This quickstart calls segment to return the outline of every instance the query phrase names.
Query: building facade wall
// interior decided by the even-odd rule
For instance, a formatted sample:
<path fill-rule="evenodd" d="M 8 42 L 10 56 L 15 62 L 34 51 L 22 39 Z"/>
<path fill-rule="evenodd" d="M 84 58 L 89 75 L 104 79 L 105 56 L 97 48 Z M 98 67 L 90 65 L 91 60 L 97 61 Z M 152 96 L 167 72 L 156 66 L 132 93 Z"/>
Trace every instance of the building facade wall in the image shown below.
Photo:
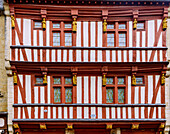
<path fill-rule="evenodd" d="M 62 46 L 57 47 L 53 46 L 52 36 L 53 30 L 53 22 L 61 21 L 57 18 L 49 18 L 54 11 L 53 7 L 48 10 L 45 30 L 33 28 L 35 22 L 41 22 L 41 16 L 36 18 L 33 14 L 38 14 L 36 6 L 28 7 L 21 7 L 24 5 L 16 5 L 14 9 L 15 4 L 10 7 L 10 14 L 15 16 L 15 27 L 12 28 L 11 22 L 11 18 L 7 15 L 6 22 L 7 39 L 6 44 L 6 56 L 6 65 L 8 77 L 8 109 L 9 117 L 8 121 L 10 133 L 12 133 L 12 123 L 16 133 L 21 132 L 20 127 L 28 127 L 34 124 L 37 130 L 43 133 L 48 132 L 51 121 L 56 121 L 56 124 L 62 125 L 56 127 L 63 127 L 61 133 L 67 128 L 65 133 L 79 133 L 77 122 L 84 125 L 83 120 L 93 124 L 85 127 L 91 127 L 95 124 L 91 123 L 97 121 L 106 131 L 106 133 L 111 133 L 106 128 L 112 129 L 113 125 L 116 128 L 114 133 L 141 133 L 144 131 L 147 133 L 157 133 L 163 129 L 158 126 L 165 123 L 165 86 L 162 82 L 162 78 L 166 67 L 166 30 L 162 29 L 163 20 L 162 18 L 164 9 L 159 7 L 159 11 L 155 10 L 156 16 L 148 18 L 148 11 L 140 10 L 141 14 L 147 14 L 145 20 L 145 29 L 142 31 L 133 29 L 134 22 L 132 16 L 125 20 L 119 20 L 124 21 L 128 30 L 120 32 L 127 32 L 127 44 L 126 48 L 116 47 L 111 48 L 107 47 L 107 33 L 103 32 L 103 21 L 99 20 L 95 21 L 94 18 L 90 20 L 84 20 L 81 17 L 77 22 L 77 32 L 72 32 L 73 47 L 64 47 L 64 36 L 61 36 Z M 67 86 L 72 88 L 72 103 L 65 104 L 64 92 L 65 86 L 61 81 L 62 99 L 61 103 L 54 103 L 54 88 L 61 85 L 54 85 L 54 78 L 61 77 L 62 81 L 67 77 L 73 78 L 76 74 L 77 84 Z M 115 84 L 111 84 L 114 88 L 114 101 L 109 105 L 106 101 L 106 92 L 107 86 L 103 85 L 105 74 L 108 78 L 113 77 Z M 124 77 L 124 84 L 121 85 L 125 90 L 124 102 L 122 104 L 118 102 L 118 77 Z M 142 76 L 144 83 L 141 85 L 132 85 L 133 75 L 137 76 Z M 38 85 L 36 82 L 36 77 L 40 77 L 47 80 L 46 84 L 42 83 Z M 44 120 L 47 124 L 47 130 L 39 130 L 39 127 L 44 126 Z M 142 121 L 141 128 L 135 131 L 132 126 L 138 126 Z M 28 10 L 22 8 L 30 8 L 30 15 L 23 14 Z M 145 126 L 147 122 L 154 126 L 149 129 Z M 123 121 L 121 128 L 115 121 Z M 75 130 L 69 130 L 69 125 L 75 127 Z M 72 22 L 71 14 L 67 22 Z M 119 21 L 114 23 L 118 27 Z M 130 122 L 127 129 L 126 122 Z M 31 133 L 28 131 L 23 131 L 23 133 Z M 58 11 L 58 15 L 64 11 Z M 143 17 L 139 17 L 140 22 Z M 112 9 L 109 13 L 113 14 Z M 116 40 L 118 43 L 118 34 Z M 135 125 L 133 121 L 138 122 Z M 31 8 L 35 8 L 32 12 Z M 37 9 L 41 11 L 45 9 Z M 63 27 L 63 22 L 60 23 Z M 16 11 L 14 15 L 14 10 Z M 110 127 L 111 120 L 112 122 Z"/>

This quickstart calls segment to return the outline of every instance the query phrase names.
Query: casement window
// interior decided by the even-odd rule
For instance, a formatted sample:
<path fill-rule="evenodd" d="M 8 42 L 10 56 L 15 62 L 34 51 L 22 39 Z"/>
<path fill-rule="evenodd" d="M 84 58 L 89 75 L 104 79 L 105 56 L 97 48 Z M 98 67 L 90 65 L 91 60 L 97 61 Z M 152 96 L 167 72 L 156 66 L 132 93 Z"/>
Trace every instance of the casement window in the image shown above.
<path fill-rule="evenodd" d="M 52 25 L 52 34 L 53 32 L 52 37 L 52 43 L 51 41 L 52 46 L 72 46 L 72 25 L 71 23 L 63 22 L 54 22 Z"/>
<path fill-rule="evenodd" d="M 138 22 L 137 25 L 137 30 L 141 31 L 139 30 L 145 30 L 145 23 L 143 22 Z"/>
<path fill-rule="evenodd" d="M 142 76 L 136 76 L 136 85 L 144 85 L 144 77 Z"/>
<path fill-rule="evenodd" d="M 34 29 L 42 29 L 42 22 L 40 21 L 34 21 Z"/>
<path fill-rule="evenodd" d="M 127 26 L 128 27 L 127 23 L 123 22 L 108 22 L 107 29 L 107 47 L 126 47 L 127 45 L 127 38 L 128 30 Z"/>
<path fill-rule="evenodd" d="M 121 47 L 125 47 L 126 45 L 126 33 L 119 33 L 119 46 Z"/>
<path fill-rule="evenodd" d="M 59 77 L 53 77 L 53 96 L 54 100 L 53 98 L 53 103 L 72 103 L 73 99 L 73 92 L 72 88 L 73 88 L 72 82 L 72 78 L 70 77 L 63 76 Z"/>
<path fill-rule="evenodd" d="M 43 76 L 35 76 L 34 82 L 35 84 L 35 86 L 43 86 L 44 85 L 43 82 Z"/>
<path fill-rule="evenodd" d="M 115 41 L 114 34 L 115 33 L 108 33 L 107 36 L 107 46 L 112 47 L 114 47 L 114 41 L 115 43 L 114 39 Z"/>
<path fill-rule="evenodd" d="M 125 102 L 125 94 L 126 84 L 125 77 L 119 77 L 115 76 L 117 77 L 108 77 L 106 83 L 106 103 L 115 103 L 115 95 L 116 96 L 117 96 L 116 98 L 118 98 L 117 103 L 122 104 L 126 103 Z"/>

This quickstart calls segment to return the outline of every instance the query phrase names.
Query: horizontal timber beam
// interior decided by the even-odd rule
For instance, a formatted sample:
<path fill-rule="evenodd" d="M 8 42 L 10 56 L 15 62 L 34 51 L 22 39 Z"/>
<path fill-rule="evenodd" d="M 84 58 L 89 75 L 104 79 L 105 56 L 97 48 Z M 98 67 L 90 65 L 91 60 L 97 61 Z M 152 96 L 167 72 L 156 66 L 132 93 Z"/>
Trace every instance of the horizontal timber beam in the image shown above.
<path fill-rule="evenodd" d="M 12 45 L 14 46 L 10 46 L 10 48 L 21 48 L 26 49 L 24 48 L 29 49 L 69 49 L 84 50 L 166 50 L 169 48 L 165 47 L 73 47 L 75 46 L 69 47 L 60 47 L 44 46 L 27 46 L 19 45 L 21 46 L 17 45 Z"/>
<path fill-rule="evenodd" d="M 155 121 L 160 122 L 164 122 L 167 120 L 165 119 L 14 119 L 11 121 L 16 122 L 48 122 L 46 121 L 55 122 L 157 122 Z"/>
<path fill-rule="evenodd" d="M 48 106 L 54 107 L 58 106 L 59 107 L 67 107 L 65 106 L 69 107 L 72 106 L 76 107 L 74 106 L 79 107 L 164 107 L 167 105 L 165 104 L 87 104 L 89 103 L 85 104 L 76 104 L 78 103 L 74 104 L 53 104 L 49 103 L 51 104 L 41 103 L 39 103 L 35 104 L 37 103 L 31 104 L 33 103 L 28 103 L 26 104 L 13 104 L 13 107 L 39 107 L 46 106 L 50 107 Z"/>

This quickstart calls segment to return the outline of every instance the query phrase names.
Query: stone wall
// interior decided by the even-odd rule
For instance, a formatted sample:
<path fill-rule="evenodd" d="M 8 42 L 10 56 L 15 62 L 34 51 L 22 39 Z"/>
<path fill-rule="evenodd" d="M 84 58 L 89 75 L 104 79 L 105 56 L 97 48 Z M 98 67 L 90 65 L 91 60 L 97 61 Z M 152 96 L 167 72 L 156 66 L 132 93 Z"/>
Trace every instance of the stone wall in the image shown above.
<path fill-rule="evenodd" d="M 1 23 L 0 28 L 0 103 L 1 101 L 0 106 L 0 112 L 7 112 L 7 78 L 5 66 L 5 15 L 4 17 L 3 12 L 0 16 L 0 25 Z"/>
<path fill-rule="evenodd" d="M 170 128 L 170 64 L 168 66 L 166 77 L 167 75 L 165 89 L 166 89 L 165 92 L 166 92 L 165 96 L 166 106 L 166 118 L 167 122 L 166 120 L 165 134 L 169 134 Z M 168 24 L 167 22 L 168 27 L 166 33 L 167 31 L 167 36 L 166 34 L 167 39 L 166 41 L 168 49 L 167 54 L 167 59 L 169 63 L 170 63 L 170 7 L 168 10 Z"/>

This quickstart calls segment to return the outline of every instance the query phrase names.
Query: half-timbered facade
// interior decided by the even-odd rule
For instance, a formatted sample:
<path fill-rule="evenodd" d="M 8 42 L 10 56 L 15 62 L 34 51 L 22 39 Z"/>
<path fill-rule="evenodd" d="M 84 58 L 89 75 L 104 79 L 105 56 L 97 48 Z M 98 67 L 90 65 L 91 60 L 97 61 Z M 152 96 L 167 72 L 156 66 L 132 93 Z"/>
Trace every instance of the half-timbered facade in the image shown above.
<path fill-rule="evenodd" d="M 166 121 L 165 114 L 165 74 L 167 65 L 166 56 L 167 47 L 166 44 L 166 35 L 168 7 L 168 2 L 162 2 L 158 1 L 154 2 L 142 1 L 144 2 L 126 1 L 61 1 L 36 0 L 28 1 L 8 0 L 11 16 L 7 18 L 7 22 L 9 35 L 8 35 L 10 50 L 9 54 L 11 67 L 13 76 L 13 83 L 7 91 L 13 92 L 13 108 L 14 112 L 12 121 L 15 133 L 76 133 L 115 133 L 119 134 L 138 133 L 154 134 L 162 132 Z"/>

